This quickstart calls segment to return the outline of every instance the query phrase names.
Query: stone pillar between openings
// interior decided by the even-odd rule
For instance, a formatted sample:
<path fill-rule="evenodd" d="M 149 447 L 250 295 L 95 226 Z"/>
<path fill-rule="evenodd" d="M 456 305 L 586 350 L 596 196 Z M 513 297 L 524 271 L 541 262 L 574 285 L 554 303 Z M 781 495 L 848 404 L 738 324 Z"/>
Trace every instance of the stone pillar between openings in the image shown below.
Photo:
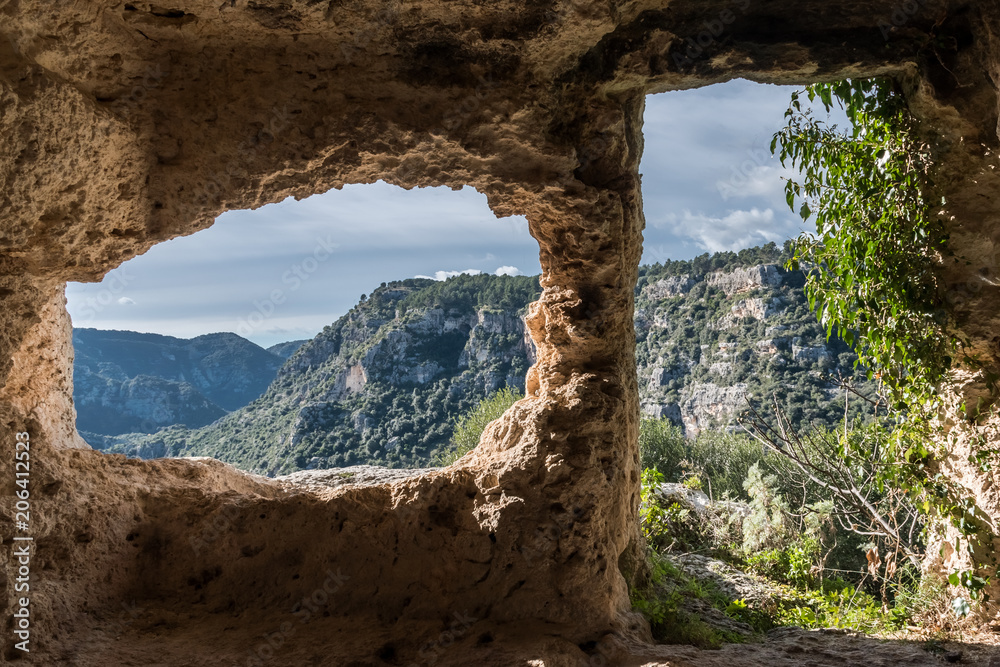
<path fill-rule="evenodd" d="M 639 566 L 637 516 L 640 481 L 638 446 L 639 407 L 634 352 L 633 306 L 644 224 L 638 168 L 642 145 L 640 130 L 644 98 L 638 97 L 619 103 L 592 104 L 588 117 L 575 121 L 578 182 L 545 199 L 546 206 L 528 217 L 532 235 L 539 241 L 544 293 L 530 308 L 526 323 L 537 348 L 537 363 L 529 370 L 525 397 L 486 431 L 468 466 L 476 470 L 486 498 L 476 509 L 477 516 L 494 526 L 506 568 L 523 569 L 526 582 L 497 613 L 502 618 L 512 618 L 524 612 L 518 597 L 548 600 L 539 610 L 551 622 L 577 625 L 582 640 L 630 618 L 625 578 Z"/>
<path fill-rule="evenodd" d="M 90 449 L 75 430 L 75 412 L 72 401 L 72 379 L 73 365 L 72 326 L 65 308 L 64 284 L 57 280 L 42 280 L 24 274 L 0 278 L 0 317 L 3 321 L 4 332 L 0 342 L 0 402 L 3 416 L 2 427 L 19 431 L 29 431 L 34 446 L 55 449 Z"/>
<path fill-rule="evenodd" d="M 33 599 L 39 642 L 36 655 L 57 656 L 64 646 L 59 627 L 74 627 L 73 634 L 179 664 L 219 664 L 219 660 L 241 660 L 286 622 L 298 623 L 297 602 L 316 595 L 328 600 L 281 650 L 291 664 L 308 660 L 315 646 L 345 658 L 386 653 L 410 663 L 431 651 L 437 664 L 468 664 L 471 655 L 493 655 L 498 664 L 513 664 L 513 655 L 575 661 L 585 657 L 578 645 L 599 641 L 615 631 L 641 634 L 643 624 L 631 613 L 620 561 L 638 545 L 638 399 L 634 359 L 633 301 L 643 222 L 638 172 L 642 97 L 622 103 L 603 101 L 576 123 L 572 142 L 580 163 L 576 177 L 531 193 L 523 203 L 541 253 L 543 295 L 531 309 L 527 323 L 539 355 L 528 382 L 530 394 L 488 430 L 474 455 L 449 469 L 398 483 L 318 495 L 276 485 L 209 460 L 130 461 L 82 448 L 73 427 L 71 331 L 60 281 L 40 281 L 11 270 L 1 293 L 12 319 L 0 340 L 10 364 L 2 368 L 3 438 L 24 427 L 37 429 L 45 455 L 37 481 L 38 580 Z M 467 625 L 453 646 L 433 641 L 449 632 L 458 613 Z M 166 648 L 148 629 L 166 627 L 164 636 L 186 637 Z M 11 478 L 4 478 L 4 518 L 13 500 Z M 493 645 L 478 643 L 486 635 L 496 637 Z"/>

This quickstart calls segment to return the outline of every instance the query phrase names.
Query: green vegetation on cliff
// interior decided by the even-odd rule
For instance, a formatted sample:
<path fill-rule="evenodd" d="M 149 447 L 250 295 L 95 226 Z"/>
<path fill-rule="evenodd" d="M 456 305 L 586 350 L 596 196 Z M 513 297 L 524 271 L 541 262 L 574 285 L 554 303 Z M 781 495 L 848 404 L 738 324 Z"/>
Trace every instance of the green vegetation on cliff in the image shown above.
<path fill-rule="evenodd" d="M 210 455 L 251 470 L 275 475 L 309 467 L 336 467 L 364 463 L 403 467 L 428 464 L 451 441 L 453 420 L 495 390 L 508 387 L 522 391 L 532 352 L 523 327 L 524 308 L 540 294 L 537 277 L 462 275 L 443 282 L 419 278 L 384 284 L 291 356 L 265 394 L 251 404 L 202 429 L 169 428 L 148 436 L 126 436 L 107 441 L 105 449 L 143 456 Z"/>
<path fill-rule="evenodd" d="M 652 580 L 636 582 L 632 592 L 634 606 L 648 617 L 659 641 L 716 647 L 723 641 L 743 642 L 782 624 L 814 628 L 833 627 L 875 634 L 894 632 L 914 623 L 936 625 L 953 617 L 943 578 L 920 571 L 924 542 L 920 519 L 904 490 L 880 487 L 872 470 L 873 453 L 885 447 L 892 436 L 891 420 L 871 420 L 864 424 L 842 424 L 788 433 L 790 452 L 764 446 L 745 433 L 704 432 L 694 439 L 684 439 L 675 426 L 644 419 L 639 435 L 643 467 L 641 525 L 649 551 Z M 811 463 L 806 471 L 795 464 L 800 455 Z"/>
<path fill-rule="evenodd" d="M 462 275 L 441 282 L 418 278 L 384 284 L 299 349 L 286 362 L 265 394 L 249 405 L 201 429 L 168 428 L 152 435 L 116 437 L 101 443 L 105 449 L 141 456 L 211 455 L 250 470 L 278 475 L 303 468 L 334 467 L 365 463 L 402 467 L 429 465 L 453 449 L 455 419 L 499 389 L 523 392 L 525 375 L 535 353 L 522 321 L 527 307 L 540 293 L 537 277 Z M 644 414 L 676 422 L 690 438 L 705 430 L 734 428 L 735 417 L 746 408 L 748 398 L 760 401 L 775 395 L 796 423 L 832 424 L 844 416 L 844 397 L 826 380 L 829 374 L 855 375 L 853 354 L 838 340 L 829 341 L 811 313 L 802 290 L 803 274 L 780 267 L 788 252 L 771 244 L 758 248 L 642 267 L 636 298 L 636 359 Z M 852 415 L 861 405 L 850 404 Z"/>
<path fill-rule="evenodd" d="M 688 437 L 706 429 L 725 427 L 747 406 L 747 400 L 770 402 L 774 398 L 795 424 L 834 424 L 845 415 L 844 396 L 831 383 L 829 378 L 841 376 L 863 384 L 863 373 L 856 368 L 857 356 L 835 336 L 829 338 L 810 310 L 803 288 L 804 274 L 787 270 L 781 265 L 791 257 L 791 247 L 780 249 L 772 243 L 762 247 L 641 267 L 636 300 L 636 350 L 642 407 L 646 414 L 682 423 Z M 858 402 L 847 405 L 850 418 L 860 413 L 863 406 Z"/>

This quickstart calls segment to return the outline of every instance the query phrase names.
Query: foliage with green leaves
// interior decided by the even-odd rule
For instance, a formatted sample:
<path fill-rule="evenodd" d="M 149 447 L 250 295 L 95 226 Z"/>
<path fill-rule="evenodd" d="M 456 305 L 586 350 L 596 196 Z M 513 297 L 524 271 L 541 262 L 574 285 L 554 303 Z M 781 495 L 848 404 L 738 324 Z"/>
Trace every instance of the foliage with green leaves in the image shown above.
<path fill-rule="evenodd" d="M 688 275 L 703 275 L 714 272 L 730 272 L 737 269 L 751 266 L 772 264 L 784 262 L 790 251 L 788 241 L 782 248 L 772 241 L 764 245 L 743 249 L 736 252 L 730 251 L 722 251 L 710 254 L 705 253 L 688 260 L 666 260 L 639 268 L 641 273 L 637 288 L 638 292 L 647 284 L 664 277 Z"/>
<path fill-rule="evenodd" d="M 693 438 L 685 438 L 682 429 L 668 420 L 643 418 L 640 423 L 639 449 L 643 469 L 655 469 L 663 475 L 663 481 L 695 484 L 689 480 L 697 479 L 698 486 L 713 499 L 749 499 L 743 484 L 751 467 L 769 456 L 763 447 L 744 434 L 709 430 L 703 431 Z"/>
<path fill-rule="evenodd" d="M 806 291 L 811 305 L 829 335 L 835 332 L 857 352 L 860 364 L 872 370 L 908 411 L 933 399 L 934 388 L 951 366 L 958 340 L 950 333 L 934 265 L 946 251 L 947 237 L 939 220 L 930 213 L 931 184 L 929 176 L 931 161 L 928 147 L 917 138 L 906 103 L 898 85 L 888 79 L 865 79 L 809 86 L 805 92 L 810 102 L 819 100 L 828 112 L 839 103 L 852 123 L 848 131 L 815 119 L 796 91 L 785 115 L 788 124 L 775 135 L 770 146 L 783 163 L 799 170 L 801 178 L 785 182 L 788 206 L 816 224 L 816 235 L 805 233 L 797 241 L 789 268 L 807 267 Z"/>
<path fill-rule="evenodd" d="M 848 628 L 869 632 L 890 632 L 917 621 L 939 626 L 971 611 L 965 598 L 947 599 L 946 585 L 963 586 L 974 598 L 986 582 L 969 571 L 941 579 L 919 571 L 920 535 L 913 528 L 913 510 L 899 489 L 881 486 L 887 477 L 876 474 L 889 438 L 896 436 L 889 421 L 873 419 L 867 423 L 843 423 L 832 428 L 816 427 L 804 436 L 779 419 L 786 438 L 781 446 L 795 451 L 792 457 L 741 434 L 700 434 L 697 439 L 683 440 L 675 430 L 656 423 L 641 425 L 642 461 L 658 467 L 643 471 L 641 526 L 654 559 L 674 557 L 679 553 L 698 553 L 721 560 L 769 582 L 776 594 L 772 602 L 731 601 L 725 612 L 735 619 L 776 624 Z M 693 469 L 704 487 L 726 488 L 726 478 L 743 472 L 743 494 L 724 493 L 721 500 L 705 505 L 684 489 Z M 878 533 L 876 519 L 866 519 L 856 505 L 850 506 L 831 492 L 831 485 L 853 490 L 891 525 L 897 535 Z M 746 458 L 729 468 L 705 464 L 709 461 Z M 794 461 L 797 456 L 809 475 Z"/>
<path fill-rule="evenodd" d="M 802 431 L 789 424 L 779 407 L 774 409 L 775 425 L 765 422 L 757 408 L 752 406 L 741 422 L 745 429 L 779 460 L 786 494 L 803 498 L 805 521 L 809 529 L 822 514 L 847 534 L 853 533 L 894 559 L 919 559 L 923 549 L 921 529 L 925 522 L 915 508 L 907 485 L 912 474 L 908 464 L 897 459 L 895 445 L 900 434 L 885 417 L 864 423 L 847 421 L 835 428 L 815 427 Z M 821 512 L 817 511 L 819 500 L 829 507 Z"/>
<path fill-rule="evenodd" d="M 412 292 L 397 305 L 404 311 L 411 309 L 431 307 L 462 310 L 488 308 L 503 311 L 516 311 L 538 298 L 541 292 L 538 276 L 497 276 L 486 274 L 462 274 L 444 281 L 435 281 L 427 280 L 423 288 Z"/>
<path fill-rule="evenodd" d="M 652 419 L 644 418 L 640 420 L 639 446 L 641 461 L 641 466 L 644 470 L 653 469 L 666 479 L 676 481 L 682 473 L 681 463 L 686 457 L 688 444 L 681 427 L 666 419 Z"/>
<path fill-rule="evenodd" d="M 452 439 L 452 447 L 441 452 L 436 460 L 439 465 L 449 465 L 457 460 L 476 447 L 487 425 L 498 418 L 510 407 L 524 396 L 517 388 L 505 387 L 483 399 L 467 412 L 456 418 Z"/>
<path fill-rule="evenodd" d="M 781 545 L 787 542 L 791 529 L 787 518 L 790 510 L 782 495 L 777 491 L 775 475 L 765 475 L 757 462 L 749 469 L 744 486 L 750 498 L 750 512 L 744 521 L 744 548 L 751 553 Z"/>
<path fill-rule="evenodd" d="M 642 532 L 648 544 L 658 540 L 659 536 L 669 533 L 668 525 L 671 521 L 670 508 L 663 507 L 656 495 L 658 489 L 664 482 L 664 474 L 653 468 L 644 468 L 641 477 L 639 519 Z"/>
<path fill-rule="evenodd" d="M 846 132 L 816 119 L 795 92 L 786 115 L 787 125 L 773 137 L 770 150 L 801 173 L 801 179 L 788 179 L 785 192 L 789 206 L 816 224 L 817 232 L 800 236 L 788 266 L 808 269 L 806 289 L 811 305 L 830 336 L 835 332 L 858 354 L 858 361 L 880 380 L 900 419 L 884 457 L 894 465 L 884 466 L 878 483 L 907 490 L 921 509 L 951 523 L 965 539 L 966 549 L 979 572 L 994 565 L 990 535 L 968 493 L 943 475 L 933 462 L 937 452 L 927 444 L 933 432 L 930 423 L 943 405 L 936 390 L 959 358 L 965 366 L 979 367 L 977 360 L 968 354 L 946 306 L 936 268 L 950 254 L 946 230 L 931 208 L 938 198 L 931 180 L 932 155 L 928 146 L 920 140 L 899 84 L 889 79 L 870 79 L 812 85 L 804 92 L 811 102 L 818 100 L 828 112 L 836 104 L 845 110 L 852 127 Z M 978 599 L 988 580 L 971 570 L 952 574 L 973 600 Z M 997 393 L 997 375 L 986 373 L 986 383 L 994 397 Z M 963 406 L 972 417 L 980 411 L 978 406 Z M 971 462 L 985 465 L 985 455 Z"/>
<path fill-rule="evenodd" d="M 665 557 L 654 554 L 651 559 L 651 575 L 648 585 L 642 590 L 630 590 L 631 605 L 648 619 L 654 638 L 659 642 L 669 644 L 686 644 L 709 649 L 719 649 L 724 642 L 741 643 L 746 640 L 743 635 L 713 627 L 704 621 L 692 608 L 708 606 L 739 620 L 749 623 L 753 629 L 762 632 L 770 628 L 769 619 L 764 618 L 725 596 L 710 582 L 701 581 L 686 574 Z"/>
<path fill-rule="evenodd" d="M 752 633 L 762 633 L 777 625 L 848 628 L 865 632 L 894 632 L 931 606 L 941 607 L 939 586 L 928 594 L 912 565 L 904 564 L 905 575 L 888 586 L 871 569 L 852 582 L 837 576 L 823 576 L 823 564 L 830 551 L 829 503 L 817 504 L 796 531 L 792 524 L 802 508 L 792 509 L 777 488 L 775 476 L 764 475 L 757 464 L 750 469 L 746 485 L 753 500 L 749 509 L 740 509 L 740 504 L 725 501 L 698 508 L 684 501 L 673 501 L 675 490 L 665 495 L 656 491 L 664 483 L 662 474 L 649 468 L 643 473 L 641 524 L 650 549 L 651 583 L 632 593 L 633 607 L 647 616 L 657 640 L 669 643 L 692 643 L 716 647 L 720 641 L 746 641 L 747 635 L 728 635 L 717 619 L 718 611 L 749 626 Z M 714 579 L 688 574 L 676 565 L 687 562 L 684 554 L 703 552 L 749 574 L 768 595 L 750 602 L 724 595 Z M 736 533 L 714 531 L 710 524 L 729 512 L 731 516 L 721 523 L 741 523 L 742 544 L 732 540 Z"/>

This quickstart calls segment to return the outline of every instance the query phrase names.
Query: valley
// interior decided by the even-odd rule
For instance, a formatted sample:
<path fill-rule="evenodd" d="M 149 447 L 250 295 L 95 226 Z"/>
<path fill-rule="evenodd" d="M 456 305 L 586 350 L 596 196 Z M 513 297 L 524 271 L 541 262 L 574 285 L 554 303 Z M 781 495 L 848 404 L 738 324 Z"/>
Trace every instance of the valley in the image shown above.
<path fill-rule="evenodd" d="M 454 418 L 505 385 L 523 392 L 525 372 L 534 361 L 534 349 L 523 323 L 524 312 L 540 292 L 537 276 L 460 275 L 444 281 L 412 279 L 383 284 L 309 342 L 274 347 L 295 350 L 282 365 L 278 356 L 232 334 L 214 334 L 227 342 L 233 368 L 223 373 L 218 352 L 203 357 L 185 373 L 173 368 L 153 377 L 167 352 L 148 343 L 150 379 L 121 381 L 127 386 L 160 384 L 166 389 L 151 402 L 171 415 L 191 415 L 201 420 L 168 424 L 146 433 L 86 433 L 94 447 L 135 457 L 212 456 L 250 471 L 274 476 L 301 470 L 367 464 L 394 467 L 430 466 L 449 445 Z M 643 416 L 670 419 L 690 438 L 707 429 L 732 429 L 747 400 L 777 400 L 795 425 L 836 423 L 845 414 L 844 399 L 828 378 L 837 375 L 864 381 L 854 366 L 856 358 L 840 340 L 828 340 L 805 301 L 802 272 L 784 270 L 785 251 L 773 245 L 641 267 L 636 293 L 636 359 Z M 92 399 L 95 351 L 86 352 L 75 372 L 86 381 L 76 391 L 80 425 L 97 421 Z M 249 400 L 218 414 L 199 396 L 236 395 L 237 386 Z M 204 335 L 187 346 L 196 350 L 208 344 Z"/>

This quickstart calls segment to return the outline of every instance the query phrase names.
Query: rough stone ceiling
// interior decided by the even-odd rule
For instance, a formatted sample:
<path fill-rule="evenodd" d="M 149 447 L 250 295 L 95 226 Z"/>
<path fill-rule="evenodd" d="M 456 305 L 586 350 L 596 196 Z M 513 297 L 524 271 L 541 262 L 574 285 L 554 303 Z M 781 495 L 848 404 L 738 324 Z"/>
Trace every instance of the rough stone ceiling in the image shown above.
<path fill-rule="evenodd" d="M 599 658 L 618 664 L 667 658 L 629 608 L 625 580 L 639 575 L 637 422 L 632 301 L 643 223 L 638 168 L 644 95 L 738 78 L 789 83 L 888 73 L 904 77 L 914 109 L 940 157 L 954 241 L 978 269 L 995 272 L 996 186 L 981 146 L 996 147 L 997 2 L 924 1 L 893 25 L 896 2 L 755 0 L 659 2 L 339 2 L 250 0 L 145 2 L 5 0 L 0 12 L 0 343 L 0 441 L 31 433 L 36 517 L 33 596 L 37 656 L 51 664 L 229 664 L 284 624 L 298 601 L 325 586 L 331 569 L 348 577 L 335 599 L 285 644 L 275 664 L 411 664 L 450 627 L 456 611 L 475 619 L 452 648 L 434 652 L 436 664 L 577 664 Z M 398 482 L 317 492 L 250 477 L 208 460 L 127 461 L 87 450 L 75 432 L 70 383 L 72 351 L 62 289 L 66 280 L 92 280 L 158 242 L 207 227 L 218 213 L 379 179 L 406 187 L 471 185 L 487 195 L 496 214 L 524 214 L 539 245 L 545 292 L 527 319 L 539 356 L 527 379 L 528 396 L 489 428 L 477 452 L 446 470 Z M 996 294 L 982 289 L 963 302 L 970 334 L 995 356 Z M 10 535 L 15 486 L 4 467 L 1 527 Z M 10 600 L 16 573 L 8 557 L 0 580 Z M 991 480 L 959 470 L 970 489 L 990 489 Z M 984 494 L 986 511 L 1000 517 L 1000 499 Z M 123 601 L 138 611 L 122 620 Z"/>
<path fill-rule="evenodd" d="M 956 12 L 956 3 L 927 3 L 886 41 L 873 17 L 891 17 L 895 4 L 863 2 L 788 4 L 781 2 L 560 3 L 400 2 L 372 5 L 361 2 L 176 2 L 172 4 L 45 1 L 6 3 L 4 73 L 17 104 L 38 130 L 52 123 L 49 141 L 80 148 L 71 156 L 32 142 L 30 131 L 6 137 L 5 155 L 51 161 L 49 183 L 37 182 L 34 194 L 8 187 L 11 213 L 28 219 L 4 245 L 31 264 L 63 271 L 67 279 L 90 280 L 152 242 L 208 225 L 221 210 L 261 205 L 290 195 L 303 196 L 348 183 L 385 179 L 403 185 L 474 185 L 489 194 L 498 210 L 516 209 L 516 189 L 537 190 L 542 182 L 572 187 L 578 152 L 601 152 L 600 131 L 586 128 L 596 105 L 653 92 L 698 86 L 742 75 L 760 81 L 797 82 L 908 69 L 935 58 L 927 49 L 928 33 L 955 31 L 964 40 L 973 7 Z M 93 215 L 107 228 L 100 240 L 67 221 Z M 65 254 L 44 248 L 56 234 Z M 61 196 L 38 198 L 37 189 L 48 186 Z M 45 240 L 30 228 L 43 220 Z M 101 172 L 100 184 L 81 174 Z"/>

